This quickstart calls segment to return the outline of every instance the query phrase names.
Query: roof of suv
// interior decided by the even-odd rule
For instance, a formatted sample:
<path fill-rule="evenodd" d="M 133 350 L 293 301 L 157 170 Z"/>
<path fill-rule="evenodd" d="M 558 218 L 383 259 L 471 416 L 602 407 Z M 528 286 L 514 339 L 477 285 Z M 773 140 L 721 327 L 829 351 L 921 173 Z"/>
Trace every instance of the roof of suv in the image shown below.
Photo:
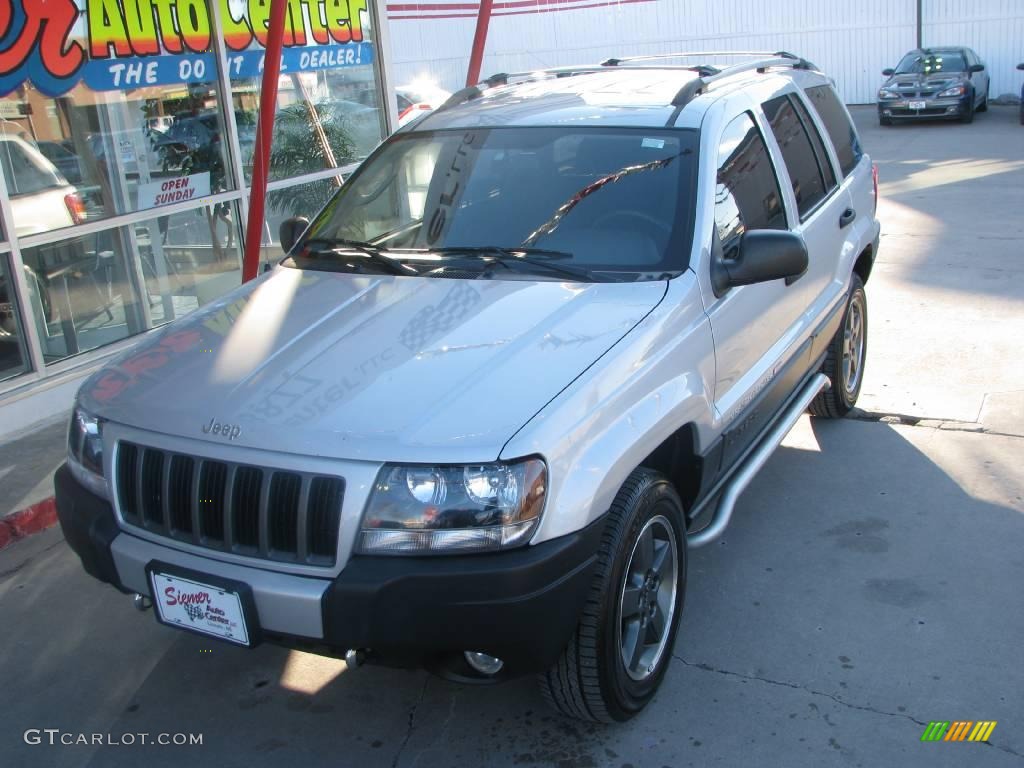
<path fill-rule="evenodd" d="M 682 110 L 692 102 L 689 98 L 680 103 L 677 97 L 685 86 L 696 88 L 702 75 L 697 68 L 642 66 L 591 66 L 572 71 L 552 71 L 538 74 L 525 82 L 479 86 L 481 93 L 457 103 L 448 103 L 412 125 L 413 130 L 440 130 L 454 128 L 481 128 L 497 126 L 567 126 L 672 127 Z M 718 85 L 738 87 L 754 79 L 768 76 L 791 77 L 797 70 L 827 80 L 808 63 L 794 57 L 794 68 L 755 69 L 756 59 L 745 66 L 715 64 L 721 71 L 704 72 L 705 81 L 711 73 L 716 84 L 712 94 L 733 90 Z M 704 107 L 694 105 L 694 109 L 703 109 L 715 97 L 692 100 L 702 102 Z"/>

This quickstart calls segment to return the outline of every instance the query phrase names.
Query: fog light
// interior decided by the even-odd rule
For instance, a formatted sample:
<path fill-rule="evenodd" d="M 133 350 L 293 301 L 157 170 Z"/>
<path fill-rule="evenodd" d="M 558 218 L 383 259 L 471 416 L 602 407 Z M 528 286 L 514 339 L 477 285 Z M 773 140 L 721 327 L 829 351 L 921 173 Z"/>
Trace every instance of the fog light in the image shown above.
<path fill-rule="evenodd" d="M 504 662 L 500 659 L 483 653 L 467 651 L 464 654 L 465 659 L 472 669 L 481 674 L 490 676 L 498 673 L 504 667 Z"/>

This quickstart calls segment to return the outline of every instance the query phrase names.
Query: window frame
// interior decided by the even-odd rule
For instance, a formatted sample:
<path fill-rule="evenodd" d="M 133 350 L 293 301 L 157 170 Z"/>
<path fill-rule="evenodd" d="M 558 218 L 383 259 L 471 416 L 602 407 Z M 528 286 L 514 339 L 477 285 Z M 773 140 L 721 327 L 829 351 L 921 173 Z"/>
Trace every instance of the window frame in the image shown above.
<path fill-rule="evenodd" d="M 795 92 L 788 95 L 803 126 L 805 133 L 809 139 L 826 187 L 828 187 L 829 182 L 824 173 L 826 166 L 831 174 L 831 187 L 826 190 L 825 200 L 829 197 L 834 189 L 839 186 L 841 176 L 838 173 L 832 158 L 829 146 L 817 125 L 807 104 L 801 99 L 799 94 Z M 819 150 L 824 156 L 819 155 Z"/>
<path fill-rule="evenodd" d="M 781 161 L 785 168 L 787 177 L 790 183 L 789 190 L 792 195 L 798 222 L 802 225 L 815 216 L 830 200 L 842 186 L 839 176 L 835 174 L 835 165 L 832 166 L 835 184 L 828 190 L 819 162 L 813 142 L 800 113 L 792 103 L 796 89 L 787 89 L 766 99 L 759 103 L 761 114 L 767 126 L 771 129 L 771 122 L 763 105 L 776 99 L 783 98 L 789 102 L 807 140 L 825 192 L 822 197 L 805 211 L 800 212 L 800 203 L 796 198 L 792 183 L 793 179 L 782 147 L 772 129 L 772 138 L 778 150 Z"/>
<path fill-rule="evenodd" d="M 793 225 L 789 212 L 779 173 L 779 169 L 759 117 L 750 107 L 725 118 L 723 128 L 719 133 L 715 146 L 714 162 L 715 180 L 715 189 L 717 189 L 720 164 L 722 139 L 734 122 L 742 118 L 746 117 L 756 132 L 765 150 L 769 163 L 784 221 L 784 231 L 792 231 Z M 717 203 L 715 199 L 715 194 L 713 189 L 712 202 L 712 232 L 714 240 L 718 242 L 718 247 L 724 250 L 724 244 L 719 233 L 716 215 Z M 747 231 L 745 221 L 743 231 Z M 737 211 L 742 215 L 737 204 Z"/>
<path fill-rule="evenodd" d="M 834 168 L 839 171 L 837 178 L 841 187 L 843 180 L 852 174 L 866 154 L 860 144 L 860 136 L 853 121 L 846 108 L 833 87 L 827 83 L 806 86 L 801 89 L 800 97 L 808 106 L 808 110 L 814 120 L 820 123 L 824 130 L 824 135 L 828 136 L 834 158 Z M 853 154 L 853 162 L 848 169 L 843 166 L 838 146 L 828 121 L 818 107 L 816 101 L 816 97 L 812 95 L 811 91 L 821 91 L 829 94 L 834 102 L 841 109 L 843 121 L 851 132 L 849 144 Z"/>

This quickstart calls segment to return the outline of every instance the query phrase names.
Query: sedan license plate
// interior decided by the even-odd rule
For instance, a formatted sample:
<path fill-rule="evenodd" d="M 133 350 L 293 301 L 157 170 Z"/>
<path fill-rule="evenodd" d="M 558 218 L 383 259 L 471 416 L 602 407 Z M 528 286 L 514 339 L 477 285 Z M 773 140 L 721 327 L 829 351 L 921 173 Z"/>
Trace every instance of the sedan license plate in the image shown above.
<path fill-rule="evenodd" d="M 911 101 L 907 104 L 910 109 L 919 110 L 923 109 L 927 106 L 925 101 Z"/>
<path fill-rule="evenodd" d="M 186 573 L 172 566 L 169 570 L 163 563 L 151 563 L 148 568 L 156 616 L 160 622 L 175 627 L 216 637 L 243 646 L 253 646 L 252 622 L 246 616 L 255 612 L 246 608 L 252 605 L 251 591 L 246 585 L 234 582 L 211 584 L 218 579 L 200 574 Z"/>

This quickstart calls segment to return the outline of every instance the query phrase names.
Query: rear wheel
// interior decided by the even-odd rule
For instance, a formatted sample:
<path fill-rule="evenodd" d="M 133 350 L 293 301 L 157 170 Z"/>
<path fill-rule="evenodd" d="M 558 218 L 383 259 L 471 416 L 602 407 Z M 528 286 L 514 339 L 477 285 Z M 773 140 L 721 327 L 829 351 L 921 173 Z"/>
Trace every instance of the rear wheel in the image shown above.
<path fill-rule="evenodd" d="M 879 122 L 880 126 L 892 126 L 892 119 L 883 115 L 879 115 Z"/>
<path fill-rule="evenodd" d="M 608 514 L 593 582 L 575 634 L 553 667 L 538 677 L 543 697 L 558 711 L 570 717 L 597 722 L 626 721 L 643 709 L 657 691 L 670 662 L 686 586 L 686 545 L 683 510 L 677 493 L 669 481 L 655 471 L 639 468 L 631 474 L 617 495 Z"/>
<path fill-rule="evenodd" d="M 862 384 L 867 345 L 868 322 L 866 296 L 863 283 L 859 275 L 854 272 L 842 323 L 829 345 L 827 355 L 821 371 L 830 378 L 832 387 L 819 393 L 808 408 L 813 416 L 832 418 L 842 418 L 855 406 Z"/>

